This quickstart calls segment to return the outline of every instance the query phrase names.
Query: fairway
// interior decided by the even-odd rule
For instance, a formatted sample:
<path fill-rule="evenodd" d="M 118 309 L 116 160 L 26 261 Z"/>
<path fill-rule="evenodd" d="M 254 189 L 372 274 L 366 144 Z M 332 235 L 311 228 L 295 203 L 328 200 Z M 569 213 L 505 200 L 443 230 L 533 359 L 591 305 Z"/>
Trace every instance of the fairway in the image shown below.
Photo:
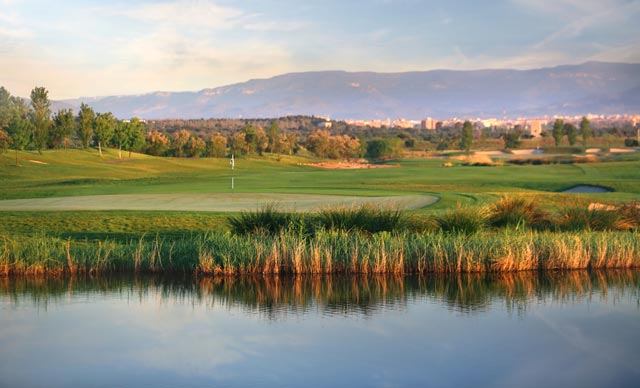
<path fill-rule="evenodd" d="M 365 204 L 380 205 L 405 210 L 415 210 L 431 205 L 438 201 L 438 197 L 427 195 L 390 196 L 378 197 L 369 197 L 299 194 L 279 194 L 263 193 L 257 194 L 236 193 L 232 194 L 143 194 L 99 195 L 64 197 L 6 200 L 0 201 L 0 211 L 93 210 L 148 210 L 233 212 L 255 210 L 265 205 L 274 204 L 283 210 L 298 211 L 314 211 L 330 206 L 356 206 Z"/>

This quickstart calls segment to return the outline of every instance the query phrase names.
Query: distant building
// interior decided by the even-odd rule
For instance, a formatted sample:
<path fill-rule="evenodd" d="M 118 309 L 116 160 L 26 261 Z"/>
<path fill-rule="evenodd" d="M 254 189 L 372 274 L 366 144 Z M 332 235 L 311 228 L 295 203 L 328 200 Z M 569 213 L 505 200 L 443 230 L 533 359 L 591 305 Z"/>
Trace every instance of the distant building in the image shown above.
<path fill-rule="evenodd" d="M 436 128 L 436 121 L 430 117 L 425 118 L 427 119 L 421 120 L 420 127 L 421 129 L 428 130 L 435 130 Z"/>
<path fill-rule="evenodd" d="M 418 124 L 419 126 L 419 122 L 412 120 L 401 119 L 403 118 L 395 120 L 390 124 L 394 127 L 397 127 L 401 128 L 410 129 L 415 128 Z"/>
<path fill-rule="evenodd" d="M 332 122 L 330 121 L 325 121 L 317 124 L 318 129 L 319 128 L 328 129 L 332 128 Z"/>
<path fill-rule="evenodd" d="M 544 124 L 543 120 L 536 119 L 532 119 L 527 121 L 529 135 L 533 137 L 541 137 L 542 131 L 542 125 Z"/>

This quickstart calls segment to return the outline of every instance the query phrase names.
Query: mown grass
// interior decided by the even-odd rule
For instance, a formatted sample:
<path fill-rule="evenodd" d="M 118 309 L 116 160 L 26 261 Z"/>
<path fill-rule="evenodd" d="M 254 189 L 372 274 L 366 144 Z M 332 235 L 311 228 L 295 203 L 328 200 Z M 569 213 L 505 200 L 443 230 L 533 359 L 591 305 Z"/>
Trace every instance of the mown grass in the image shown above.
<path fill-rule="evenodd" d="M 442 200 L 434 207 L 441 209 L 451 208 L 458 202 L 465 204 L 488 204 L 498 196 L 508 193 L 529 193 L 546 202 L 554 202 L 558 192 L 576 185 L 591 184 L 613 188 L 616 193 L 590 194 L 588 198 L 606 198 L 616 200 L 636 200 L 640 192 L 640 154 L 617 156 L 613 161 L 574 165 L 474 167 L 456 165 L 450 168 L 443 167 L 441 159 L 412 159 L 388 161 L 400 167 L 381 169 L 346 170 L 326 170 L 303 165 L 313 160 L 301 157 L 287 157 L 278 162 L 268 157 L 240 158 L 236 163 L 236 193 L 283 193 L 353 195 L 365 196 L 428 193 L 440 196 Z M 117 160 L 117 151 L 107 150 L 101 159 L 94 150 L 49 150 L 40 155 L 36 152 L 20 152 L 21 166 L 15 168 L 12 154 L 0 154 L 0 199 L 113 194 L 230 193 L 231 173 L 227 159 L 194 159 L 160 158 L 137 154 L 131 159 Z M 28 160 L 42 161 L 49 164 L 32 163 Z"/>

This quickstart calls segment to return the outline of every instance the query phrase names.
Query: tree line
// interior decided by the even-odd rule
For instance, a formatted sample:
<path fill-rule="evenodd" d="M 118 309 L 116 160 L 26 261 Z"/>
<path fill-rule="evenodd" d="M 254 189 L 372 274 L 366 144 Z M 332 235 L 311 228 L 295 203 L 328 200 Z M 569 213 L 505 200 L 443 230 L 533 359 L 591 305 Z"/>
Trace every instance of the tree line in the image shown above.
<path fill-rule="evenodd" d="M 323 128 L 329 119 L 312 116 L 290 116 L 271 119 L 201 119 L 191 120 L 171 119 L 146 122 L 137 118 L 118 120 L 111 112 L 97 112 L 83 102 L 76 115 L 72 109 L 61 109 L 52 114 L 47 89 L 37 86 L 31 91 L 30 100 L 12 96 L 4 87 L 0 87 L 0 151 L 10 148 L 16 150 L 16 164 L 19 151 L 29 149 L 41 152 L 45 149 L 75 147 L 84 148 L 95 147 L 101 156 L 105 147 L 117 148 L 122 159 L 122 151 L 135 151 L 157 156 L 188 157 L 225 157 L 231 155 L 261 155 L 266 152 L 278 155 L 301 154 L 333 159 L 356 159 L 360 158 L 381 159 L 398 157 L 409 150 L 462 150 L 468 152 L 482 144 L 493 144 L 508 149 L 516 149 L 527 136 L 526 131 L 518 125 L 512 128 L 484 128 L 470 121 L 460 122 L 432 131 L 392 127 L 357 127 L 342 121 L 330 121 L 330 128 Z M 581 138 L 584 149 L 591 136 L 628 136 L 627 132 L 604 133 L 602 128 L 592 129 L 588 119 L 583 118 L 578 127 L 557 118 L 550 129 L 542 133 L 543 137 L 552 138 L 559 147 L 565 138 L 571 147 Z"/>
<path fill-rule="evenodd" d="M 104 113 L 97 113 L 89 106 L 83 103 L 77 115 L 70 109 L 60 109 L 52 114 L 48 91 L 43 87 L 36 87 L 31 91 L 29 103 L 24 99 L 11 95 L 4 87 L 0 87 L 0 149 L 12 148 L 16 153 L 16 164 L 18 164 L 18 152 L 27 149 L 32 149 L 42 153 L 43 149 L 67 148 L 71 139 L 77 139 L 82 148 L 88 148 L 93 144 L 97 145 L 98 151 L 101 156 L 103 147 L 111 146 L 118 149 L 122 158 L 122 150 L 129 151 L 129 158 L 132 152 L 141 149 L 145 144 L 145 129 L 143 124 L 137 117 L 130 120 L 117 120 L 110 112 Z"/>

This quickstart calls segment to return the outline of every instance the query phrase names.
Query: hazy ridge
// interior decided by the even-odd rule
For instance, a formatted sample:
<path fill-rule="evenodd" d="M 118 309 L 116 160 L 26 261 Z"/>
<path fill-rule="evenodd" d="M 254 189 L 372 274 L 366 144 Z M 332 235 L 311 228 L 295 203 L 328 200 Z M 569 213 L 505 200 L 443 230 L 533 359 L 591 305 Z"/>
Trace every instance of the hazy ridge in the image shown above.
<path fill-rule="evenodd" d="M 276 117 L 299 114 L 328 116 L 338 119 L 410 118 L 417 119 L 429 116 L 436 118 L 463 117 L 503 117 L 551 115 L 557 114 L 580 115 L 589 113 L 600 114 L 640 113 L 640 64 L 588 62 L 580 65 L 568 65 L 530 70 L 485 70 L 463 71 L 441 70 L 391 73 L 328 71 L 292 73 L 194 92 L 157 92 L 139 95 L 96 97 L 55 101 L 54 108 L 79 106 L 81 102 L 86 102 L 99 112 L 111 111 L 120 118 L 139 117 L 147 119 L 172 118 L 223 118 Z"/>

